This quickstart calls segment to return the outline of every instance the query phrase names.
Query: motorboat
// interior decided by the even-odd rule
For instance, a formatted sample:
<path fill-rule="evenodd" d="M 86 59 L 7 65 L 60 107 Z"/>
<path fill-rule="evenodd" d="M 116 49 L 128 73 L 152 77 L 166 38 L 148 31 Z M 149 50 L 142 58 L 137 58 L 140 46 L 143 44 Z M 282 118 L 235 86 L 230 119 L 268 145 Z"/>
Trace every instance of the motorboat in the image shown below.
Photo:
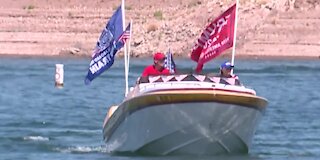
<path fill-rule="evenodd" d="M 248 153 L 251 145 L 254 134 L 267 105 L 267 100 L 261 97 L 257 96 L 254 90 L 246 87 L 242 84 L 236 83 L 237 79 L 233 78 L 225 78 L 216 76 L 192 74 L 180 74 L 182 75 L 154 76 L 144 77 L 139 80 L 135 86 L 131 88 L 128 94 L 120 105 L 110 106 L 103 125 L 103 137 L 109 152 L 114 153 L 130 153 L 148 155 L 207 155 Z"/>

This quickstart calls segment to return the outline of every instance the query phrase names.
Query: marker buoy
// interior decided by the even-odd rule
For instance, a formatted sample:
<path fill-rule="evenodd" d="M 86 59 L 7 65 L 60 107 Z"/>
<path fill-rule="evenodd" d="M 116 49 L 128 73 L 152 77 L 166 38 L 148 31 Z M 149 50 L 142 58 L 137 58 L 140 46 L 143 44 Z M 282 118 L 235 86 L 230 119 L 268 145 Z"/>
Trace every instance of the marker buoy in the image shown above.
<path fill-rule="evenodd" d="M 63 69 L 64 65 L 62 64 L 56 64 L 55 79 L 55 86 L 58 87 L 63 87 L 64 75 L 64 67 Z"/>

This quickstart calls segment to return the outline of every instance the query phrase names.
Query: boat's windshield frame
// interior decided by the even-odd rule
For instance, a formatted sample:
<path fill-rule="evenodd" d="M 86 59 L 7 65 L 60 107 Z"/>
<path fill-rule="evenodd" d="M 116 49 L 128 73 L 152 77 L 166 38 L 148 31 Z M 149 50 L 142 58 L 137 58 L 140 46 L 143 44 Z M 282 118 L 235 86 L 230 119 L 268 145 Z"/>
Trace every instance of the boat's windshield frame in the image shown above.
<path fill-rule="evenodd" d="M 237 78 L 228 78 L 215 75 L 209 75 L 211 74 L 206 75 L 198 74 L 174 74 L 172 75 L 162 75 L 139 77 L 137 81 L 137 84 L 147 83 L 164 82 L 183 81 L 187 81 L 206 82 L 218 83 L 223 84 L 230 85 L 243 86 Z"/>

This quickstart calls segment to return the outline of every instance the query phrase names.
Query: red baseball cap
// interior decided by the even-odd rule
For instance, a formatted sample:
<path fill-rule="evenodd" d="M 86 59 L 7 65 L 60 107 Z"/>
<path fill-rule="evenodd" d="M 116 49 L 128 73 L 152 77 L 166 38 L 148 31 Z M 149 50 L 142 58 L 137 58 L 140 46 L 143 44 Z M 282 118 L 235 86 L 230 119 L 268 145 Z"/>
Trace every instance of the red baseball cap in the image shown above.
<path fill-rule="evenodd" d="M 154 60 L 162 60 L 166 57 L 165 56 L 163 53 L 159 52 L 158 52 L 154 54 Z"/>

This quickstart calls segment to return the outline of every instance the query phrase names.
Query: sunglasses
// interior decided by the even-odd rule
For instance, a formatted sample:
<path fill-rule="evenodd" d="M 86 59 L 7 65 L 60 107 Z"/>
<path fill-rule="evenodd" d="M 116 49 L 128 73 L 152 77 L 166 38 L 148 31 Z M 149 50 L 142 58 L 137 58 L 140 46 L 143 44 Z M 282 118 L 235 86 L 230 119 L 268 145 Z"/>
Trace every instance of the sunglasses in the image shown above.
<path fill-rule="evenodd" d="M 165 58 L 161 59 L 156 61 L 163 62 L 165 61 Z"/>
<path fill-rule="evenodd" d="M 231 68 L 221 68 L 226 70 L 228 71 L 231 71 L 233 69 Z"/>

